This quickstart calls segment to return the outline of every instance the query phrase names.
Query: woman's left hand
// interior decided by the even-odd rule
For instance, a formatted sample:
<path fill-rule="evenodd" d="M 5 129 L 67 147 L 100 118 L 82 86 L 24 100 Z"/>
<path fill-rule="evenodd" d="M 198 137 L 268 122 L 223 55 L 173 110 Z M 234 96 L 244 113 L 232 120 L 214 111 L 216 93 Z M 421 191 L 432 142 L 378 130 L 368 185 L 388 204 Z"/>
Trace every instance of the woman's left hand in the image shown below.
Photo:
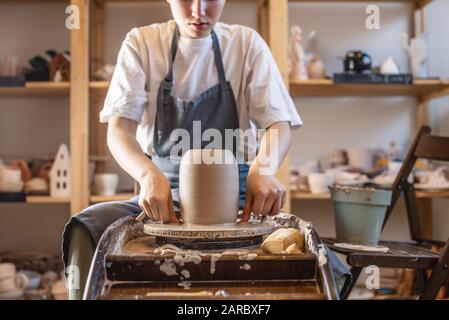
<path fill-rule="evenodd" d="M 286 199 L 286 190 L 282 183 L 272 175 L 263 175 L 258 168 L 251 168 L 247 177 L 247 186 L 245 208 L 244 206 L 242 221 L 247 222 L 250 216 L 251 212 L 255 214 L 264 216 L 277 214 L 284 207 Z"/>

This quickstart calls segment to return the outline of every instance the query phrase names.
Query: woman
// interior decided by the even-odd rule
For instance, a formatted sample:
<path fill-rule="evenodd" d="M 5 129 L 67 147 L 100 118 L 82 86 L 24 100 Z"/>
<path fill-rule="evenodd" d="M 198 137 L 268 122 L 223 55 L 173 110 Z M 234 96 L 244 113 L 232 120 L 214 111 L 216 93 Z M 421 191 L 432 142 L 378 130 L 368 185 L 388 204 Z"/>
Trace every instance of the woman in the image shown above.
<path fill-rule="evenodd" d="M 85 282 L 95 246 L 105 229 L 112 223 L 123 216 L 139 214 L 143 210 L 151 219 L 176 223 L 179 210 L 178 178 L 179 166 L 179 155 L 172 152 L 178 141 L 172 137 L 173 133 L 181 129 L 189 133 L 191 139 L 189 148 L 196 144 L 203 148 L 211 141 L 202 141 L 202 133 L 209 129 L 217 130 L 223 138 L 226 130 L 240 130 L 250 136 L 234 143 L 231 147 L 239 163 L 240 187 L 240 207 L 243 211 L 243 221 L 247 221 L 251 212 L 258 215 L 273 215 L 279 212 L 285 201 L 285 187 L 275 178 L 275 170 L 267 174 L 265 156 L 277 168 L 284 158 L 289 148 L 291 127 L 298 127 L 302 124 L 267 45 L 257 33 L 250 28 L 218 22 L 226 0 L 167 0 L 175 20 L 133 29 L 126 36 L 119 53 L 116 67 L 100 118 L 100 122 L 108 122 L 108 145 L 114 157 L 123 169 L 140 184 L 140 194 L 129 201 L 97 204 L 88 208 L 72 218 L 65 228 L 63 240 L 63 253 L 69 279 L 69 298 L 79 298 Z M 255 127 L 266 130 L 260 142 L 256 142 Z M 199 133 L 194 128 L 198 123 L 201 127 Z M 251 157 L 258 148 L 257 157 Z M 77 277 L 81 283 L 73 283 Z"/>

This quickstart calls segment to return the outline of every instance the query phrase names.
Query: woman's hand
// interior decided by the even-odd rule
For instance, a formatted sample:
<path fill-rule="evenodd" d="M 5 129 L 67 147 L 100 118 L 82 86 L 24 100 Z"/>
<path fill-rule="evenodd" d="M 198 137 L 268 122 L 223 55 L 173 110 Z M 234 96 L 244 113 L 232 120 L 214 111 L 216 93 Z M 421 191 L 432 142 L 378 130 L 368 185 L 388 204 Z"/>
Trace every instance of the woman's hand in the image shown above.
<path fill-rule="evenodd" d="M 271 175 L 262 175 L 258 167 L 251 167 L 247 177 L 247 187 L 245 207 L 244 206 L 242 221 L 247 222 L 252 212 L 257 215 L 267 216 L 268 215 L 274 215 L 279 213 L 280 209 L 284 207 L 286 199 L 286 190 L 282 183 L 277 180 L 275 176 Z"/>
<path fill-rule="evenodd" d="M 156 169 L 147 172 L 139 181 L 140 188 L 139 201 L 138 200 L 139 205 L 150 219 L 156 221 L 162 221 L 165 223 L 170 223 L 168 222 L 177 223 L 178 221 L 174 211 L 170 185 L 168 180 L 162 172 Z"/>

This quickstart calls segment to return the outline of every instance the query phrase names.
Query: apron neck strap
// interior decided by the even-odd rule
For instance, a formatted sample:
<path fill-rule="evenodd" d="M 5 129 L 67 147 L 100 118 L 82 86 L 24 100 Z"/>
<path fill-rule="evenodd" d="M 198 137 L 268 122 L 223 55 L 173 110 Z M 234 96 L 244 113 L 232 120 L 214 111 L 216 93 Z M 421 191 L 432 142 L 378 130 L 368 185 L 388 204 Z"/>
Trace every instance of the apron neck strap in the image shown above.
<path fill-rule="evenodd" d="M 213 43 L 213 47 L 215 60 L 219 81 L 221 84 L 226 83 L 226 78 L 222 58 L 220 46 L 218 39 L 214 30 L 212 30 L 211 34 Z M 176 56 L 178 43 L 180 35 L 179 29 L 178 25 L 176 25 L 171 45 L 171 54 L 169 64 L 169 70 L 165 80 L 168 82 L 173 82 L 173 64 Z"/>

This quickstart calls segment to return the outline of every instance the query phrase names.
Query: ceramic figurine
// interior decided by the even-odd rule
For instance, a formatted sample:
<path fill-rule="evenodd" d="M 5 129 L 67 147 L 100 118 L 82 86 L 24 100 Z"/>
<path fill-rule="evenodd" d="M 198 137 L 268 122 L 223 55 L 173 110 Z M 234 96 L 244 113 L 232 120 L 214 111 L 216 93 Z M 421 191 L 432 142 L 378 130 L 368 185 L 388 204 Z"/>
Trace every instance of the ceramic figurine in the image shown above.
<path fill-rule="evenodd" d="M 48 64 L 50 79 L 56 82 L 65 81 L 69 81 L 70 79 L 70 57 L 68 54 L 64 53 L 60 53 L 58 54 L 57 54 L 53 57 L 52 58 Z"/>
<path fill-rule="evenodd" d="M 340 149 L 333 149 L 329 155 L 330 164 L 331 168 L 334 168 L 346 165 L 348 164 L 348 156 L 346 150 Z"/>
<path fill-rule="evenodd" d="M 414 77 L 423 77 L 424 75 L 422 68 L 426 60 L 427 56 L 427 44 L 425 39 L 426 35 L 423 33 L 417 37 L 413 38 L 409 40 L 409 36 L 405 32 L 402 36 L 402 48 L 406 51 L 408 55 L 410 60 L 411 70 Z"/>
<path fill-rule="evenodd" d="M 290 80 L 292 81 L 307 80 L 308 78 L 306 66 L 306 56 L 302 44 L 303 40 L 302 33 L 302 29 L 296 25 L 291 27 L 290 52 Z"/>
<path fill-rule="evenodd" d="M 69 151 L 67 145 L 61 144 L 59 148 L 54 162 L 51 169 L 50 174 L 50 193 L 51 197 L 70 197 L 71 193 L 71 164 Z"/>
<path fill-rule="evenodd" d="M 392 57 L 390 55 L 382 64 L 380 68 L 380 73 L 383 74 L 397 74 L 399 73 L 399 69 L 396 63 Z"/>
<path fill-rule="evenodd" d="M 394 161 L 400 159 L 400 153 L 398 149 L 396 147 L 396 142 L 394 141 L 390 141 L 388 152 L 388 158 L 390 161 Z"/>

